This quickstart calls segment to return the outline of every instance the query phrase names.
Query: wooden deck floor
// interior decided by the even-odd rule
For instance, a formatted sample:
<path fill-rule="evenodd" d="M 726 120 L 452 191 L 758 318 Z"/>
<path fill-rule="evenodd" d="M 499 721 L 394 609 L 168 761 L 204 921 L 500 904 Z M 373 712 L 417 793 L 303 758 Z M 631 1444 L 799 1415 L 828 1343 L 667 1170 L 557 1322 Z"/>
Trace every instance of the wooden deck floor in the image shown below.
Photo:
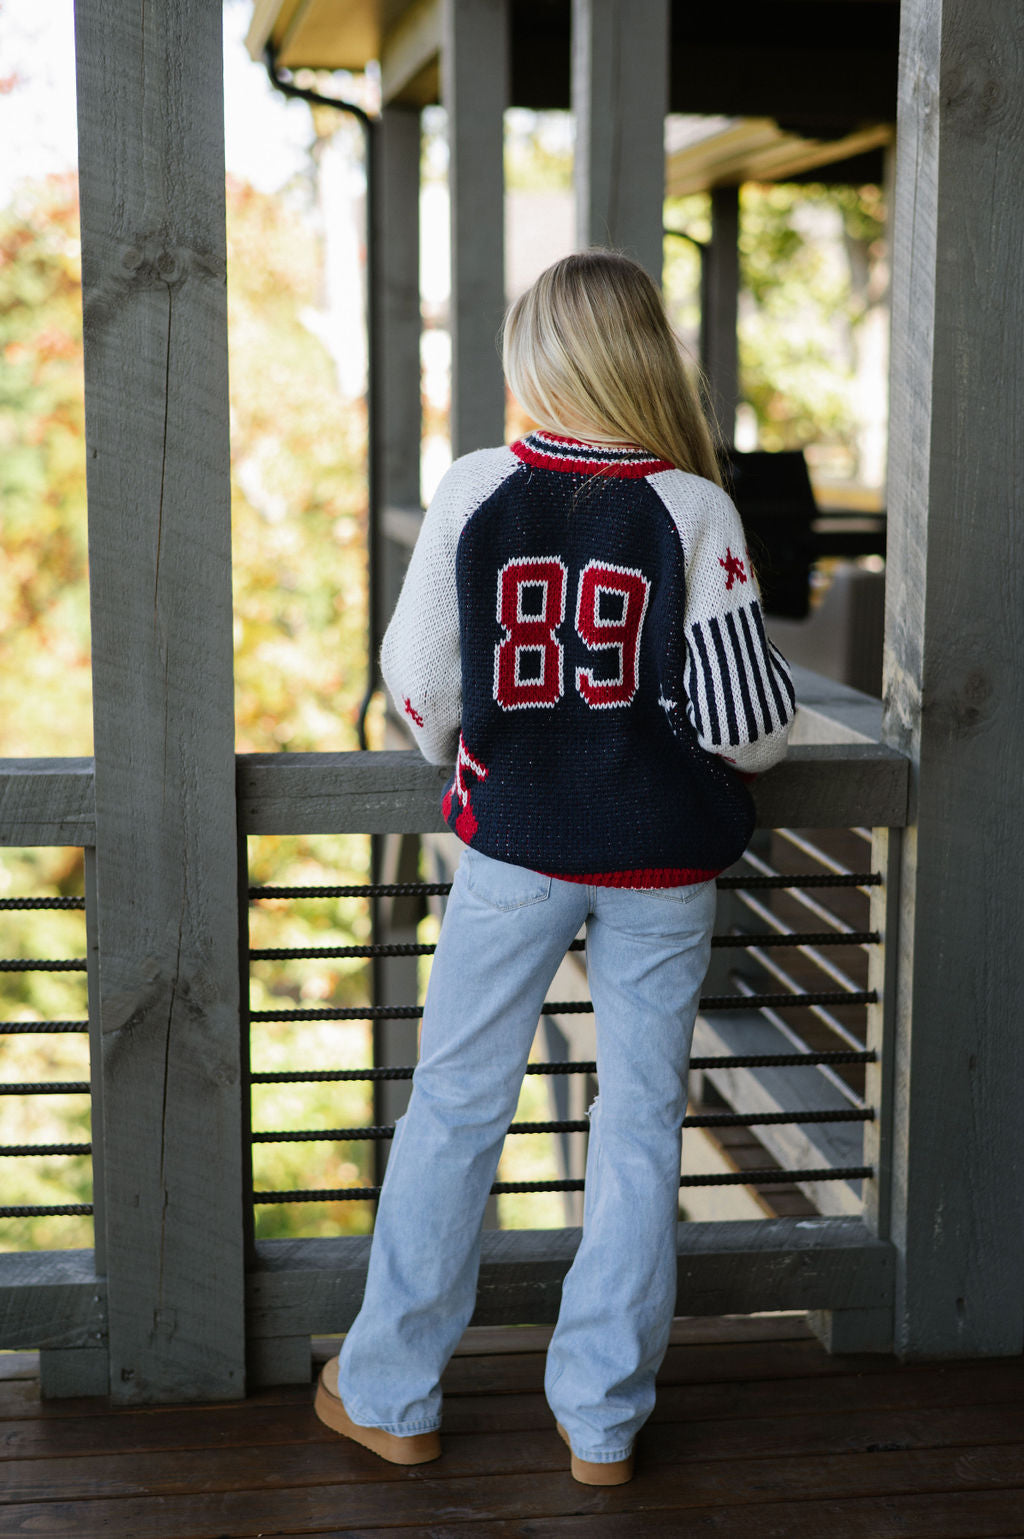
<path fill-rule="evenodd" d="M 297 1535 L 375 1539 L 402 1534 L 441 1539 L 607 1539 L 702 1535 L 734 1539 L 1019 1539 L 1024 1533 L 1024 1363 L 1021 1359 L 904 1367 L 885 1357 L 829 1358 L 797 1318 L 679 1322 L 663 1371 L 658 1407 L 638 1445 L 637 1474 L 632 1484 L 602 1492 L 573 1483 L 541 1392 L 545 1331 L 474 1332 L 448 1372 L 443 1458 L 419 1469 L 396 1469 L 325 1431 L 313 1416 L 309 1389 L 263 1390 L 241 1404 L 120 1411 L 97 1399 L 41 1403 L 32 1355 L 0 1356 L 0 1535 L 91 1539 L 240 1539 L 244 1536 Z"/>

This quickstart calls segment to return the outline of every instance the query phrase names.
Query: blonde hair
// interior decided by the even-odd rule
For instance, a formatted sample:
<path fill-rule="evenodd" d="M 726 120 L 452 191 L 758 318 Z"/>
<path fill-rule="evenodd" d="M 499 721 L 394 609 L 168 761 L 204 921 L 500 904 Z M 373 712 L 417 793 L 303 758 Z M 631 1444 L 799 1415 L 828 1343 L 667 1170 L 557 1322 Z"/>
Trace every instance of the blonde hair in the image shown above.
<path fill-rule="evenodd" d="M 574 436 L 572 420 L 581 419 L 596 430 L 593 436 L 635 443 L 677 467 L 722 485 L 709 424 L 656 287 L 644 269 L 626 256 L 609 250 L 593 249 L 566 257 L 548 268 L 508 310 L 503 331 L 503 365 L 508 383 L 519 404 L 543 427 Z"/>

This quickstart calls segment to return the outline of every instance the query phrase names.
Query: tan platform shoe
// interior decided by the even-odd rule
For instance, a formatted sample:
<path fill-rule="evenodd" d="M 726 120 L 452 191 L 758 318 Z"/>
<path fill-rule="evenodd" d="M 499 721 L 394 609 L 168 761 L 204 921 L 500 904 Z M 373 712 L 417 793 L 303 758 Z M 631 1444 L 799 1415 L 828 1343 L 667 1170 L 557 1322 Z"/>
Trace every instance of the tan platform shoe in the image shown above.
<path fill-rule="evenodd" d="M 601 1463 L 588 1461 L 578 1458 L 572 1450 L 569 1438 L 562 1426 L 556 1423 L 558 1434 L 570 1449 L 572 1477 L 579 1483 L 596 1486 L 612 1486 L 626 1483 L 632 1479 L 634 1474 L 634 1457 L 631 1453 L 627 1458 L 609 1463 Z"/>
<path fill-rule="evenodd" d="M 333 1430 L 368 1449 L 389 1462 L 404 1465 L 422 1464 L 437 1459 L 441 1453 L 440 1433 L 436 1430 L 408 1436 L 399 1436 L 379 1428 L 362 1426 L 351 1420 L 337 1392 L 338 1360 L 336 1356 L 326 1363 L 320 1375 L 314 1405 L 315 1413 L 322 1422 Z"/>

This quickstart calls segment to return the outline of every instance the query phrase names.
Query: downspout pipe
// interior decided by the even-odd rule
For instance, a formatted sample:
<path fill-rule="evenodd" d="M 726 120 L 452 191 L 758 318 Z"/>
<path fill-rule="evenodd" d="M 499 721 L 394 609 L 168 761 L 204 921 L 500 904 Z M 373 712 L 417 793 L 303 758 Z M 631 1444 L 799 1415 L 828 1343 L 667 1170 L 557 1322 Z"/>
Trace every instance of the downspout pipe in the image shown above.
<path fill-rule="evenodd" d="M 366 224 L 365 237 L 367 284 L 366 315 L 367 343 L 367 457 L 368 655 L 366 691 L 360 706 L 357 724 L 360 749 L 367 750 L 366 719 L 370 704 L 381 683 L 377 653 L 381 619 L 380 584 L 379 473 L 380 440 L 377 405 L 379 397 L 381 363 L 376 303 L 378 200 L 379 193 L 376 174 L 376 119 L 360 105 L 298 86 L 281 74 L 274 49 L 269 43 L 263 55 L 271 85 L 282 95 L 347 113 L 357 119 L 363 131 L 366 186 Z"/>

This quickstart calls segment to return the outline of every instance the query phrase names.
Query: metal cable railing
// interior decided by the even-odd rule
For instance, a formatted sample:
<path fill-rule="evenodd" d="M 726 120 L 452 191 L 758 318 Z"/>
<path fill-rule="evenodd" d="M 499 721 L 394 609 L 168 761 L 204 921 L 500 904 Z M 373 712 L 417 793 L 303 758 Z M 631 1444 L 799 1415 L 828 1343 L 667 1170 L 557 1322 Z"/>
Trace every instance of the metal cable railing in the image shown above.
<path fill-rule="evenodd" d="M 831 856 L 818 861 L 819 869 L 783 872 L 752 851 L 745 870 L 719 879 L 719 891 L 735 893 L 757 929 L 714 936 L 712 946 L 749 962 L 781 988 L 755 988 L 742 976 L 734 978 L 734 993 L 709 993 L 700 1000 L 703 1015 L 754 1010 L 773 1025 L 796 1011 L 808 1013 L 836 1046 L 808 1040 L 794 1024 L 785 1026 L 784 1051 L 693 1055 L 691 1070 L 811 1068 L 839 1089 L 845 1103 L 826 1110 L 764 1111 L 698 1111 L 687 1116 L 683 1126 L 705 1130 L 871 1122 L 875 1115 L 840 1074 L 875 1061 L 876 1054 L 833 1012 L 876 1003 L 877 994 L 822 951 L 843 946 L 854 959 L 881 941 L 879 931 L 847 921 L 810 894 L 829 889 L 846 890 L 853 901 L 883 881 L 880 873 L 856 869 Z M 252 1010 L 253 1024 L 414 1021 L 422 1016 L 423 1004 L 284 1005 Z M 775 1166 L 707 1175 L 682 1175 L 680 1186 L 772 1185 L 860 1180 L 872 1176 L 870 1165 L 844 1163 L 785 1170 Z M 253 947 L 249 959 L 255 963 L 430 957 L 435 947 L 425 942 L 375 942 L 365 945 Z M 449 893 L 450 882 L 405 882 L 339 886 L 250 886 L 253 903 L 298 899 L 434 897 Z M 413 1064 L 359 1068 L 258 1070 L 250 1075 L 253 1086 L 412 1080 Z M 386 1141 L 393 1136 L 393 1124 L 332 1128 L 259 1129 L 252 1136 L 253 1145 L 330 1142 L 357 1144 Z M 374 1200 L 380 1188 L 369 1184 L 254 1191 L 255 1204 Z M 585 1134 L 589 1122 L 578 1117 L 512 1123 L 508 1134 Z M 495 1182 L 493 1194 L 582 1191 L 583 1180 Z M 597 1075 L 594 1060 L 529 1063 L 527 1075 Z M 774 897 L 800 901 L 819 922 L 815 929 L 794 925 L 769 906 Z M 590 1000 L 547 1000 L 542 1014 L 553 1017 L 593 1014 Z M 813 987 L 774 957 L 783 948 L 833 987 Z M 801 857 L 814 861 L 820 852 L 813 842 L 796 835 L 788 841 Z M 569 950 L 584 951 L 586 942 L 577 938 Z"/>
<path fill-rule="evenodd" d="M 88 1140 L 53 1137 L 65 1121 L 63 1112 L 58 1111 L 42 1120 L 49 1137 L 14 1141 L 0 1145 L 0 1157 L 15 1159 L 76 1159 L 92 1157 L 92 1144 Z M 60 1019 L 17 1019 L 0 1021 L 0 1039 L 47 1036 L 88 1035 L 89 1023 L 85 1018 Z M 88 965 L 85 957 L 0 957 L 0 973 L 12 978 L 32 974 L 85 974 Z M 78 1079 L 12 1081 L 0 1082 L 0 1097 L 89 1097 L 91 1089 L 89 1081 Z M 89 1202 L 38 1202 L 0 1204 L 0 1218 L 17 1219 L 93 1216 L 93 1205 Z M 16 913 L 49 912 L 85 912 L 85 899 L 81 896 L 32 896 L 0 897 L 0 912 Z M 26 1122 L 24 1130 L 31 1133 L 31 1124 Z"/>

